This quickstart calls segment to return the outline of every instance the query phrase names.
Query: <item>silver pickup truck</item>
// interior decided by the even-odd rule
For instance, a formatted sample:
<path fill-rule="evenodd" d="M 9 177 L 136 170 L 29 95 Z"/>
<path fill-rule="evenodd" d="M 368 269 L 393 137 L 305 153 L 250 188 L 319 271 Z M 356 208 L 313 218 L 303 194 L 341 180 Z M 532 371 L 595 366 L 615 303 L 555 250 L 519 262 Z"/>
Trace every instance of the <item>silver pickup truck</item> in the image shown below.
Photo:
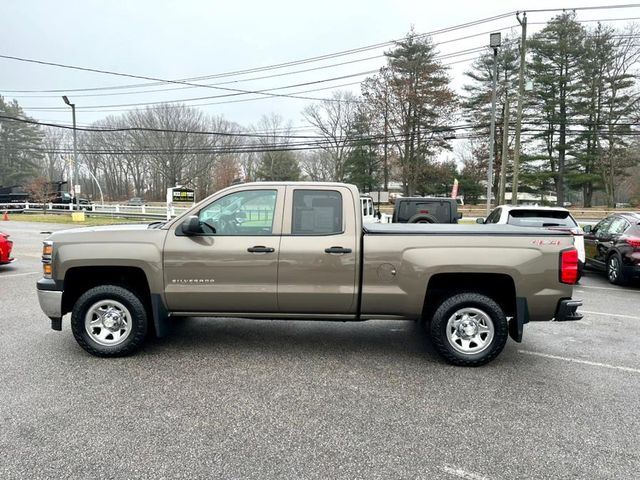
<path fill-rule="evenodd" d="M 36 283 L 40 304 L 55 330 L 61 330 L 63 316 L 71 311 L 71 328 L 78 343 L 90 354 L 107 357 L 127 355 L 138 349 L 148 334 L 165 335 L 171 317 L 198 316 L 353 321 L 385 319 L 425 321 L 437 351 L 451 364 L 470 366 L 485 364 L 500 354 L 509 336 L 520 343 L 524 326 L 528 321 L 579 320 L 580 301 L 572 300 L 572 284 L 576 281 L 578 261 L 571 234 L 552 230 L 486 225 L 363 225 L 358 191 L 355 186 L 337 183 L 244 183 L 217 192 L 178 217 L 166 223 L 73 229 L 52 234 L 43 244 L 44 277 Z"/>

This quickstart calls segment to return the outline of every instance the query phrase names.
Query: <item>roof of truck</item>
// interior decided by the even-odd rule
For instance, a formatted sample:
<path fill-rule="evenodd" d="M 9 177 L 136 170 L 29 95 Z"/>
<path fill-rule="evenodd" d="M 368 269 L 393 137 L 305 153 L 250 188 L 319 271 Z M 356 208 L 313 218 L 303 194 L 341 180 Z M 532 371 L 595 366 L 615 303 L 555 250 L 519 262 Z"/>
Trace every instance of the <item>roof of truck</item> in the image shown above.
<path fill-rule="evenodd" d="M 237 183 L 231 186 L 236 186 L 243 185 L 241 186 L 260 185 L 287 186 L 318 186 L 347 187 L 355 187 L 354 185 L 346 183 L 336 182 L 322 182 L 300 181 L 260 181 L 256 182 Z"/>

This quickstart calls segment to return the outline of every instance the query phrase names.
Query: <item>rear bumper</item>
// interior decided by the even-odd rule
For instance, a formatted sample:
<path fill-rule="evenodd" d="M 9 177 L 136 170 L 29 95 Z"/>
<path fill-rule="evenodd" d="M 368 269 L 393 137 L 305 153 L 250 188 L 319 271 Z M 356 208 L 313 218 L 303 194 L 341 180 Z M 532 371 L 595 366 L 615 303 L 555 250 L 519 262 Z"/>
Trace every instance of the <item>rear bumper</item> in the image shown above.
<path fill-rule="evenodd" d="M 576 321 L 582 319 L 583 315 L 576 310 L 582 305 L 582 300 L 564 299 L 558 302 L 558 304 L 554 320 L 559 322 L 566 321 Z"/>

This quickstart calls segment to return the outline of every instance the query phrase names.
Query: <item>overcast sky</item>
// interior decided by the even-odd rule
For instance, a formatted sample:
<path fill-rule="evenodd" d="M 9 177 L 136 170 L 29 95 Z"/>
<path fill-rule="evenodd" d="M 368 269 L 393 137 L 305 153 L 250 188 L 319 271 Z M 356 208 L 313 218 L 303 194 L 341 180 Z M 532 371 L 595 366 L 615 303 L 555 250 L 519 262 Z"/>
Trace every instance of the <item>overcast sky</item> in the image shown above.
<path fill-rule="evenodd" d="M 1 9 L 3 20 L 0 32 L 0 54 L 166 79 L 183 79 L 264 66 L 347 50 L 400 38 L 413 26 L 419 34 L 517 10 L 604 5 L 613 5 L 626 2 L 604 0 L 569 2 L 542 0 L 522 2 L 501 0 L 483 1 L 338 0 L 305 1 L 121 0 L 82 1 L 56 0 L 5 0 Z M 75 92 L 70 90 L 147 83 L 139 80 L 0 59 L 0 94 L 8 98 L 16 98 L 29 115 L 41 120 L 70 124 L 70 112 L 60 98 L 61 93 L 8 93 L 12 90 L 63 90 L 78 107 L 78 125 L 88 124 L 107 115 L 105 106 L 149 102 L 168 101 L 230 93 L 209 88 L 179 88 L 175 85 L 145 88 Z M 308 86 L 277 90 L 278 93 L 293 93 L 316 88 L 332 87 L 360 81 L 383 64 L 382 52 L 389 47 L 288 68 L 202 81 L 210 83 L 234 81 L 220 87 L 254 90 L 273 88 L 346 76 L 350 77 Z M 264 98 L 252 101 L 201 106 L 205 111 L 248 126 L 265 113 L 277 112 L 296 126 L 305 124 L 300 112 L 309 100 L 278 98 Z M 434 36 L 435 43 L 488 32 L 472 38 L 442 44 L 438 50 L 444 55 L 487 45 L 489 31 L 507 32 L 518 23 L 514 15 L 498 21 Z M 578 12 L 578 20 L 640 17 L 640 8 L 619 10 L 599 10 Z M 457 88 L 463 83 L 463 73 L 477 52 L 442 60 L 446 63 L 462 61 L 451 66 L 451 73 Z M 192 105 L 259 97 L 258 94 L 187 102 Z M 353 60 L 359 61 L 304 73 L 288 74 L 293 71 L 330 65 Z M 530 23 L 548 21 L 551 13 L 530 13 Z M 300 94 L 319 98 L 330 96 L 331 89 Z M 246 80 L 254 77 L 284 73 L 288 75 L 265 79 Z M 112 107 L 111 114 L 118 114 L 130 107 Z M 359 93 L 358 85 L 342 87 Z M 531 33 L 542 27 L 531 24 Z M 613 22 L 618 27 L 627 22 Z M 161 88 L 159 92 L 141 93 Z M 519 27 L 512 30 L 519 36 Z"/>

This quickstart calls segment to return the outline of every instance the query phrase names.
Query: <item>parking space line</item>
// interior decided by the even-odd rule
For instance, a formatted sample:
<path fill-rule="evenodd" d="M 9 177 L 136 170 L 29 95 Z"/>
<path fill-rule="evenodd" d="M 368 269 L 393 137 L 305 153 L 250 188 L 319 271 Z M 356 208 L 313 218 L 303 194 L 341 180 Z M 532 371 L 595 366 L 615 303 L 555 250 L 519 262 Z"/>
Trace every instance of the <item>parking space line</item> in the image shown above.
<path fill-rule="evenodd" d="M 22 273 L 6 275 L 0 275 L 0 279 L 6 278 L 23 276 L 32 275 L 38 275 L 41 273 L 39 272 L 25 272 L 27 273 Z"/>
<path fill-rule="evenodd" d="M 608 287 L 603 287 L 584 285 L 580 284 L 575 286 L 576 291 L 579 291 L 579 289 L 593 289 L 606 290 L 615 291 L 621 293 L 633 293 L 640 294 L 640 291 L 620 288 Z"/>
<path fill-rule="evenodd" d="M 589 314 L 606 316 L 615 317 L 626 318 L 636 320 L 640 320 L 640 317 L 636 316 L 627 315 L 621 314 L 619 314 L 600 312 L 589 311 L 581 309 L 579 311 L 582 313 Z"/>
<path fill-rule="evenodd" d="M 462 468 L 447 466 L 445 465 L 443 468 L 444 471 L 449 474 L 466 480 L 488 480 L 488 477 L 475 473 L 466 471 Z"/>
<path fill-rule="evenodd" d="M 518 350 L 518 353 L 537 356 L 552 359 L 565 361 L 575 363 L 606 368 L 636 373 L 640 374 L 640 369 L 637 369 L 629 367 L 619 366 L 597 362 L 566 357 L 525 350 Z"/>

